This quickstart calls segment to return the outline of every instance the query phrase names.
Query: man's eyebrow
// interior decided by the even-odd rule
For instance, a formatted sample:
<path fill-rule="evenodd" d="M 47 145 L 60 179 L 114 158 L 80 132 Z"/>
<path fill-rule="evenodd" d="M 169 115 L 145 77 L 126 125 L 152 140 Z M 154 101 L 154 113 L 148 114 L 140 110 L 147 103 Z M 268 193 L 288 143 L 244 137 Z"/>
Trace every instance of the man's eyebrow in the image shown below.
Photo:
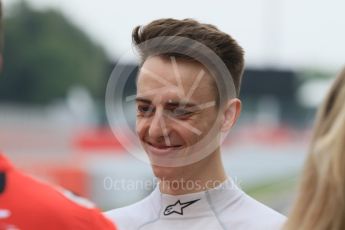
<path fill-rule="evenodd" d="M 192 102 L 184 101 L 169 101 L 165 104 L 168 106 L 177 107 L 181 106 L 186 107 L 193 107 L 197 106 L 197 104 Z"/>
<path fill-rule="evenodd" d="M 191 108 L 189 107 L 197 108 L 198 106 L 197 104 L 192 102 L 186 101 L 169 101 L 165 103 L 165 106 L 176 107 L 186 107 Z M 150 104 L 152 103 L 151 100 L 141 97 L 136 97 L 135 101 L 138 102 L 147 103 L 145 104 Z"/>
<path fill-rule="evenodd" d="M 151 100 L 139 97 L 136 97 L 135 100 L 137 102 L 141 102 L 149 104 L 151 104 Z"/>
<path fill-rule="evenodd" d="M 180 106 L 189 107 L 193 107 L 197 106 L 197 104 L 193 102 L 185 101 L 171 101 L 171 100 L 165 103 L 165 105 L 169 106 L 173 106 L 175 107 Z M 153 103 L 151 101 L 151 100 L 141 97 L 136 97 L 135 100 L 137 102 L 141 102 L 149 104 Z"/>

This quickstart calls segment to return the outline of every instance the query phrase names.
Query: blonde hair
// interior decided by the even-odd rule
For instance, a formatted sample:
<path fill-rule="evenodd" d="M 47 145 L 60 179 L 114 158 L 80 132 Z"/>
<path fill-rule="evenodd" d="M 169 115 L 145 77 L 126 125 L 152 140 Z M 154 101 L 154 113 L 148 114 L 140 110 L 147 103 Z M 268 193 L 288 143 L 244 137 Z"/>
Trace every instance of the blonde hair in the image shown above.
<path fill-rule="evenodd" d="M 299 192 L 296 200 L 284 229 L 295 230 L 301 229 L 306 230 L 334 230 L 345 229 L 345 70 L 343 70 L 333 84 L 326 98 L 318 111 L 313 135 L 307 159 L 305 165 Z"/>

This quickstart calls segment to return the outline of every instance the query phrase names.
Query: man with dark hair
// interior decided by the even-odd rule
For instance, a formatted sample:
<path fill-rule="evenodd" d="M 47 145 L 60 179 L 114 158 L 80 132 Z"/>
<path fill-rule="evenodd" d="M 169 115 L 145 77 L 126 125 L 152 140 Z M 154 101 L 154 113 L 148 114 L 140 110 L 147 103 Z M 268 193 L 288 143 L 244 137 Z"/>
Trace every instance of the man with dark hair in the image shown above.
<path fill-rule="evenodd" d="M 152 22 L 145 26 L 135 28 L 132 36 L 134 44 L 139 52 L 141 60 L 137 83 L 136 105 L 137 109 L 136 131 L 142 146 L 149 158 L 153 171 L 159 182 L 153 193 L 143 200 L 130 206 L 106 212 L 108 216 L 117 221 L 119 228 L 128 230 L 165 229 L 235 229 L 279 229 L 285 221 L 285 217 L 251 198 L 243 192 L 225 172 L 221 158 L 221 142 L 224 134 L 229 132 L 239 117 L 241 106 L 239 94 L 244 65 L 244 53 L 242 49 L 232 37 L 209 24 L 203 24 L 191 19 L 180 20 L 170 19 L 161 19 Z"/>
<path fill-rule="evenodd" d="M 81 230 L 92 229 L 97 230 L 101 229 L 110 230 L 115 230 L 115 226 L 101 214 L 99 210 L 95 208 L 91 202 L 76 196 L 69 192 L 60 188 L 54 188 L 22 173 L 13 167 L 11 164 L 0 151 L 0 230 L 13 230 L 17 229 L 26 230 L 41 230 L 45 229 L 54 230 Z M 2 21 L 2 4 L 0 0 L 0 39 L 1 49 L 3 44 Z M 0 57 L 2 60 L 2 48 L 0 51 Z M 0 62 L 0 71 L 2 68 L 2 62 Z"/>

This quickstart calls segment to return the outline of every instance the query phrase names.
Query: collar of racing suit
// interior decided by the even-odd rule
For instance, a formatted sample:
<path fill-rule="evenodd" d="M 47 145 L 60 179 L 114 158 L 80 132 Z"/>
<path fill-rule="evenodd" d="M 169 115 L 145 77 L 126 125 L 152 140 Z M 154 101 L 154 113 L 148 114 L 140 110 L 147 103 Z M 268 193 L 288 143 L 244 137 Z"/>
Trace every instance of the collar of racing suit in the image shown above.
<path fill-rule="evenodd" d="M 158 185 L 155 189 L 151 195 L 153 196 L 153 207 L 155 211 L 160 213 L 160 218 L 164 219 L 169 218 L 194 218 L 208 215 L 212 214 L 216 214 L 220 212 L 240 198 L 245 193 L 238 187 L 237 187 L 234 181 L 230 179 L 228 179 L 220 185 L 212 189 L 201 192 L 194 193 L 182 195 L 170 195 L 161 193 Z"/>

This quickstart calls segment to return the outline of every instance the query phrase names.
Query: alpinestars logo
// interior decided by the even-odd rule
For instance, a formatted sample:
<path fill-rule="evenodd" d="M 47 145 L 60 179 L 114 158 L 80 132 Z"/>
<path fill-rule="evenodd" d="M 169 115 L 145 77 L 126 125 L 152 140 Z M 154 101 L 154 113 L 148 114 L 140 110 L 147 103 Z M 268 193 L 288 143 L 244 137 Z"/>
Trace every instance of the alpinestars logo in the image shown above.
<path fill-rule="evenodd" d="M 170 215 L 174 213 L 181 215 L 183 215 L 183 212 L 184 208 L 185 208 L 200 200 L 201 199 L 197 199 L 197 200 L 190 201 L 182 203 L 181 203 L 179 199 L 175 204 L 167 206 L 164 212 L 164 214 L 165 216 Z"/>

